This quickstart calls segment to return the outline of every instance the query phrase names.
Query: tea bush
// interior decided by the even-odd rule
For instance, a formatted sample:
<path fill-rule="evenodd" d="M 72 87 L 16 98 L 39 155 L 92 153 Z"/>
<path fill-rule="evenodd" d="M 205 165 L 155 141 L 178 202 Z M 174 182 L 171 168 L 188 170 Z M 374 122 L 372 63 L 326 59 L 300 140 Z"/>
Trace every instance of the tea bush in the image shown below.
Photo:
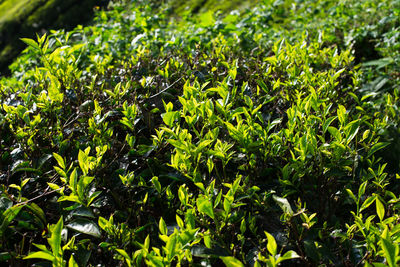
<path fill-rule="evenodd" d="M 59 30 L 33 39 L 21 38 L 28 47 L 10 67 L 12 75 L 1 79 L 0 147 L 1 211 L 1 260 L 11 265 L 45 264 L 50 262 L 56 266 L 145 266 L 219 266 L 277 266 L 282 265 L 397 266 L 399 261 L 398 187 L 399 113 L 397 105 L 399 94 L 399 1 L 286 1 L 264 1 L 252 9 L 223 13 L 203 12 L 180 20 L 170 19 L 169 3 L 146 2 L 111 2 L 107 10 L 99 10 L 92 24 L 69 31 Z"/>

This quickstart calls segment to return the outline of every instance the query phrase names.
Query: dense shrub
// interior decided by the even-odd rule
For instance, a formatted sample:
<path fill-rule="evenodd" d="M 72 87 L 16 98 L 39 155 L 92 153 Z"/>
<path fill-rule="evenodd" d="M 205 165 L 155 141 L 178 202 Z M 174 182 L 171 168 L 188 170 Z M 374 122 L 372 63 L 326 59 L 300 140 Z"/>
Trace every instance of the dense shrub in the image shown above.
<path fill-rule="evenodd" d="M 71 31 L 53 31 L 36 39 L 21 39 L 29 46 L 10 67 L 13 76 L 1 79 L 0 96 L 0 178 L 2 182 L 0 209 L 1 261 L 24 265 L 46 260 L 57 266 L 127 265 L 132 266 L 194 265 L 261 266 L 294 265 L 395 266 L 399 263 L 398 198 L 398 152 L 399 4 L 395 1 L 286 1 L 265 1 L 255 8 L 223 15 L 206 12 L 178 21 L 170 19 L 165 11 L 169 6 L 142 2 L 128 3 L 111 3 L 108 11 L 98 11 L 92 26 L 78 27 Z"/>

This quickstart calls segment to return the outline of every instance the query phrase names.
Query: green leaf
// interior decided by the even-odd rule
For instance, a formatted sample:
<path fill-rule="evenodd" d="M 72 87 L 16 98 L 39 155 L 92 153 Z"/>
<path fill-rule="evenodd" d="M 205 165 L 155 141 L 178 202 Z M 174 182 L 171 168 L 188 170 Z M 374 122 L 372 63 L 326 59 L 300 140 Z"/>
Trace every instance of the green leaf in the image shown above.
<path fill-rule="evenodd" d="M 358 121 L 353 121 L 348 124 L 345 129 L 346 129 L 347 135 L 347 144 L 349 144 L 354 138 L 357 134 L 359 130 L 360 126 L 360 122 L 357 120 Z"/>
<path fill-rule="evenodd" d="M 61 85 L 60 81 L 54 75 L 48 74 L 48 75 L 50 78 L 50 84 L 48 88 L 48 95 L 51 101 L 58 102 L 62 102 L 63 100 L 63 95 L 60 91 Z"/>
<path fill-rule="evenodd" d="M 80 219 L 77 219 L 68 224 L 67 227 L 75 231 L 89 235 L 97 238 L 101 237 L 101 233 L 99 228 L 97 224 L 94 222 L 90 220 L 82 218 L 78 218 Z"/>
<path fill-rule="evenodd" d="M 374 201 L 376 197 L 375 196 L 371 196 L 367 198 L 363 203 L 360 209 L 360 212 L 365 209 L 369 207 Z"/>
<path fill-rule="evenodd" d="M 354 201 L 356 203 L 357 203 L 357 199 L 353 193 L 350 189 L 346 189 L 346 190 L 349 195 Z"/>
<path fill-rule="evenodd" d="M 227 267 L 244 267 L 243 263 L 237 259 L 233 257 L 229 256 L 227 257 L 220 257 L 224 263 Z"/>
<path fill-rule="evenodd" d="M 360 198 L 364 195 L 366 188 L 368 182 L 366 181 L 362 183 L 359 187 L 358 193 L 358 197 Z"/>
<path fill-rule="evenodd" d="M 370 133 L 370 130 L 368 129 L 364 131 L 362 138 L 360 141 L 362 141 L 366 139 L 366 137 L 367 139 Z"/>
<path fill-rule="evenodd" d="M 267 248 L 271 255 L 274 256 L 277 254 L 277 245 L 275 239 L 272 235 L 265 231 L 266 232 L 264 232 L 267 237 L 268 241 Z"/>
<path fill-rule="evenodd" d="M 34 214 L 35 214 L 37 218 L 39 218 L 43 225 L 43 227 L 47 224 L 46 217 L 45 213 L 44 212 L 38 205 L 34 203 L 29 203 L 31 204 L 27 204 L 26 207 L 28 209 Z"/>
<path fill-rule="evenodd" d="M 161 185 L 158 179 L 158 177 L 154 176 L 151 180 L 158 193 L 160 193 L 161 195 L 162 189 Z"/>
<path fill-rule="evenodd" d="M 78 175 L 76 168 L 74 168 L 74 169 L 70 175 L 69 182 L 70 189 L 74 192 L 78 191 L 77 190 L 76 185 L 77 185 Z"/>
<path fill-rule="evenodd" d="M 195 229 L 192 229 L 183 231 L 178 237 L 179 237 L 179 240 L 182 246 L 183 247 L 184 247 L 194 240 L 195 236 L 199 229 L 199 228 Z"/>
<path fill-rule="evenodd" d="M 326 133 L 327 130 L 330 125 L 337 117 L 335 116 L 333 117 L 331 117 L 327 119 L 323 125 L 323 133 Z"/>
<path fill-rule="evenodd" d="M 49 252 L 47 248 L 45 245 L 41 244 L 32 243 L 34 246 L 43 251 L 48 251 L 50 254 L 50 250 Z"/>
<path fill-rule="evenodd" d="M 382 221 L 385 213 L 385 208 L 381 201 L 380 201 L 378 197 L 376 197 L 376 211 L 378 215 L 378 216 L 380 219 L 380 221 Z"/>
<path fill-rule="evenodd" d="M 214 208 L 216 208 L 218 206 L 221 200 L 222 196 L 222 190 L 220 190 L 216 198 L 215 197 Z"/>
<path fill-rule="evenodd" d="M 211 201 L 207 198 L 204 196 L 202 195 L 197 198 L 196 203 L 198 210 L 198 211 L 207 215 L 213 219 L 214 219 L 214 214 L 212 205 L 212 201 Z"/>
<path fill-rule="evenodd" d="M 182 205 L 186 206 L 187 202 L 187 197 L 188 195 L 186 190 L 184 186 L 180 186 L 178 191 L 178 195 L 179 199 L 180 200 Z"/>
<path fill-rule="evenodd" d="M 213 140 L 205 140 L 201 142 L 200 141 L 200 145 L 199 143 L 196 149 L 196 152 L 201 152 L 202 150 L 213 142 Z"/>
<path fill-rule="evenodd" d="M 86 190 L 86 189 L 90 183 L 94 180 L 94 176 L 85 176 L 83 177 L 79 180 L 78 185 L 82 184 L 81 185 L 82 189 L 85 190 Z"/>
<path fill-rule="evenodd" d="M 72 255 L 71 256 L 69 260 L 68 267 L 79 267 L 79 266 Z"/>
<path fill-rule="evenodd" d="M 344 72 L 345 70 L 345 68 L 343 68 L 339 70 L 333 75 L 332 79 L 335 80 L 338 78 L 339 78 L 340 74 Z"/>
<path fill-rule="evenodd" d="M 62 254 L 61 247 L 61 242 L 62 238 L 61 234 L 63 227 L 63 218 L 62 216 L 52 230 L 50 239 L 49 237 L 48 240 L 48 242 L 51 247 L 54 256 L 55 255 L 60 255 Z"/>
<path fill-rule="evenodd" d="M 179 115 L 177 111 L 171 111 L 163 114 L 162 115 L 163 122 L 169 127 L 171 127 L 173 126 L 175 121 L 178 117 L 178 115 Z"/>
<path fill-rule="evenodd" d="M 53 167 L 60 176 L 63 177 L 67 178 L 67 176 L 66 172 L 62 170 L 62 169 L 57 166 L 55 166 Z"/>
<path fill-rule="evenodd" d="M 169 139 L 166 141 L 175 147 L 175 148 L 185 151 L 189 148 L 188 147 L 180 141 L 179 140 Z"/>
<path fill-rule="evenodd" d="M 21 183 L 21 188 L 22 188 L 27 184 L 25 183 L 29 182 L 30 178 L 28 178 L 24 179 Z"/>
<path fill-rule="evenodd" d="M 240 231 L 242 235 L 245 233 L 246 229 L 246 222 L 245 217 L 241 222 L 240 227 Z"/>
<path fill-rule="evenodd" d="M 396 264 L 396 246 L 390 242 L 391 241 L 384 238 L 381 238 L 381 246 L 384 252 L 385 257 L 389 266 L 392 267 L 398 266 Z"/>
<path fill-rule="evenodd" d="M 288 251 L 282 256 L 278 258 L 277 263 L 279 263 L 283 261 L 291 259 L 300 258 L 300 257 L 295 251 L 289 250 L 291 251 Z"/>
<path fill-rule="evenodd" d="M 371 148 L 368 152 L 367 158 L 368 157 L 369 157 L 378 151 L 384 148 L 388 145 L 390 144 L 387 142 L 381 142 L 379 143 L 378 143 L 372 146 Z"/>
<path fill-rule="evenodd" d="M 4 218 L 1 225 L 0 226 L 0 236 L 3 236 L 4 231 L 5 231 L 8 226 L 14 219 L 19 213 L 23 206 L 24 205 L 16 205 L 9 208 L 4 212 L 0 218 Z"/>
<path fill-rule="evenodd" d="M 335 140 L 340 142 L 342 139 L 342 137 L 340 131 L 336 128 L 332 126 L 329 126 L 328 129 L 329 133 L 335 138 Z"/>
<path fill-rule="evenodd" d="M 49 252 L 51 251 L 37 251 L 39 252 L 35 252 L 31 253 L 27 256 L 22 259 L 34 259 L 32 258 L 42 259 L 50 261 L 52 261 L 56 258 Z"/>
<path fill-rule="evenodd" d="M 144 241 L 143 248 L 144 248 L 148 250 L 150 247 L 150 237 L 148 234 L 146 238 L 145 239 L 145 243 Z"/>
<path fill-rule="evenodd" d="M 90 206 L 93 202 L 102 192 L 101 191 L 97 191 L 95 192 L 94 192 L 91 194 L 87 203 L 88 206 Z"/>
<path fill-rule="evenodd" d="M 38 50 L 40 50 L 39 44 L 35 41 L 33 39 L 25 38 L 20 38 L 21 42 L 22 41 L 29 46 L 30 46 L 35 49 Z"/>
<path fill-rule="evenodd" d="M 227 217 L 231 210 L 232 204 L 234 200 L 234 197 L 232 195 L 228 195 L 228 193 L 224 198 L 223 205 L 225 213 L 226 218 Z M 231 192 L 230 190 L 229 192 Z"/>
<path fill-rule="evenodd" d="M 346 120 L 346 109 L 343 105 L 339 105 L 337 111 L 337 115 L 339 120 L 341 124 L 344 124 Z"/>
<path fill-rule="evenodd" d="M 89 168 L 88 163 L 88 157 L 84 151 L 80 150 L 79 149 L 78 158 L 79 165 L 84 175 L 87 175 L 88 173 Z"/>
<path fill-rule="evenodd" d="M 57 201 L 59 202 L 66 201 L 76 202 L 77 203 L 82 204 L 81 201 L 77 195 L 70 195 L 68 196 L 63 196 L 59 197 Z"/>
<path fill-rule="evenodd" d="M 168 252 L 168 261 L 171 261 L 175 256 L 175 251 L 177 244 L 177 237 L 175 233 L 170 236 L 169 236 L 168 240 L 166 244 L 166 249 Z"/>
<path fill-rule="evenodd" d="M 159 229 L 161 234 L 166 235 L 167 235 L 167 227 L 165 222 L 162 217 L 161 217 L 159 221 Z"/>
<path fill-rule="evenodd" d="M 91 218 L 93 219 L 97 217 L 93 214 L 93 213 L 91 209 L 83 206 L 75 208 L 71 211 L 70 216 L 79 217 L 84 217 Z M 100 218 L 99 219 L 100 221 Z"/>
<path fill-rule="evenodd" d="M 194 184 L 204 192 L 206 192 L 205 188 L 203 184 L 204 183 L 199 182 Z"/>
<path fill-rule="evenodd" d="M 107 221 L 104 217 L 100 216 L 98 220 L 98 224 L 100 227 L 102 229 L 106 231 L 107 231 L 107 230 L 109 226 L 109 224 L 108 219 Z"/>
<path fill-rule="evenodd" d="M 177 224 L 180 229 L 184 229 L 185 227 L 184 228 L 184 223 L 182 219 L 177 215 L 176 216 L 176 220 Z"/>
<path fill-rule="evenodd" d="M 209 234 L 207 234 L 203 236 L 203 240 L 206 247 L 210 249 L 212 248 L 212 242 L 211 238 Z"/>
<path fill-rule="evenodd" d="M 116 249 L 117 252 L 124 257 L 129 267 L 133 265 L 131 263 L 132 261 L 132 260 L 130 256 L 129 256 L 125 250 L 121 249 Z"/>
<path fill-rule="evenodd" d="M 154 256 L 148 253 L 146 261 L 147 266 L 156 267 L 165 267 L 165 266 L 164 262 L 162 258 L 158 256 Z"/>
<path fill-rule="evenodd" d="M 59 165 L 64 171 L 65 169 L 66 168 L 64 159 L 59 155 L 57 153 L 53 153 L 53 157 L 55 158 Z"/>
<path fill-rule="evenodd" d="M 293 214 L 293 211 L 287 199 L 285 198 L 279 197 L 275 195 L 273 195 L 273 198 L 275 201 L 285 213 Z"/>

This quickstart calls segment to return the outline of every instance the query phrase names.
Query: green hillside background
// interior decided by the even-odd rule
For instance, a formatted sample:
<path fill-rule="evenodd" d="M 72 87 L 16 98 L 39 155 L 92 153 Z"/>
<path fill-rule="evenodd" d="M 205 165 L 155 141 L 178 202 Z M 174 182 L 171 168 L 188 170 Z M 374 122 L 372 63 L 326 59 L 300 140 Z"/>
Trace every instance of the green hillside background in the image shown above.
<path fill-rule="evenodd" d="M 11 63 L 14 58 L 21 52 L 24 46 L 19 39 L 25 37 L 33 38 L 36 33 L 43 33 L 47 30 L 60 28 L 71 29 L 77 25 L 88 22 L 93 16 L 93 8 L 96 6 L 104 6 L 107 1 L 89 0 L 80 1 L 78 0 L 4 0 L 0 2 L 0 70 L 7 71 L 7 65 Z"/>

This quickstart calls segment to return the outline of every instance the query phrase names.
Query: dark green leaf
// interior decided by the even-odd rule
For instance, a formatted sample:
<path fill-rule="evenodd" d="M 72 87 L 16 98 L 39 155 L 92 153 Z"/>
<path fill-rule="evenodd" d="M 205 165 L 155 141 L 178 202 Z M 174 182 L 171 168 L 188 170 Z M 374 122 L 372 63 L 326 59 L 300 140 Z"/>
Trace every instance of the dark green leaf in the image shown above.
<path fill-rule="evenodd" d="M 67 225 L 66 226 L 71 229 L 78 232 L 93 236 L 98 238 L 99 237 L 101 236 L 100 230 L 97 224 L 94 222 L 90 220 L 82 218 L 80 218 L 73 221 Z"/>
<path fill-rule="evenodd" d="M 384 148 L 390 144 L 387 142 L 381 142 L 379 143 L 378 143 L 372 146 L 370 150 L 369 149 L 367 157 L 369 157 L 374 154 L 378 151 Z"/>

